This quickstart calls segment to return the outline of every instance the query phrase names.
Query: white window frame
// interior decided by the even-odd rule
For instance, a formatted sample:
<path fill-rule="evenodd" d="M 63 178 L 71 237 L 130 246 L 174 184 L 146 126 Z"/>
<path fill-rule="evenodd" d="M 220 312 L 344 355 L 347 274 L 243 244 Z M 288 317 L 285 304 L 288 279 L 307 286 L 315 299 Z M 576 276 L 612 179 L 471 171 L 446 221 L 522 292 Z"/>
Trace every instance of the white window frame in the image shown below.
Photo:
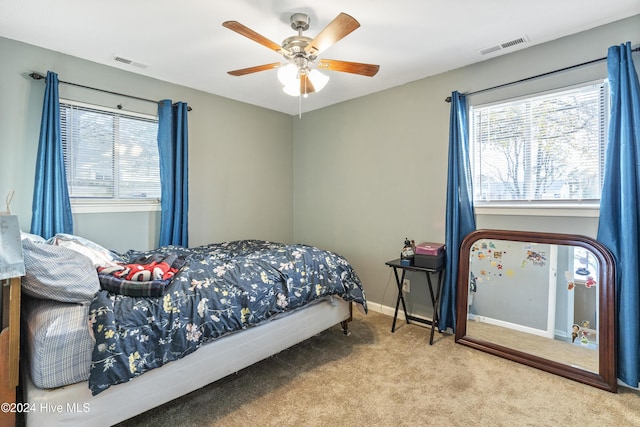
<path fill-rule="evenodd" d="M 474 210 L 477 215 L 537 216 L 572 217 L 599 217 L 600 199 L 584 201 L 561 201 L 557 202 L 549 201 L 474 201 Z M 471 149 L 473 130 L 473 118 L 471 112 L 472 107 L 488 106 L 566 91 L 571 89 L 594 84 L 604 84 L 604 106 L 605 110 L 604 115 L 605 119 L 604 142 L 606 148 L 608 128 L 609 110 L 609 87 L 607 79 L 599 79 L 554 88 L 541 91 L 534 91 L 523 95 L 504 98 L 490 102 L 480 102 L 476 104 L 471 103 L 468 107 L 469 151 L 471 156 Z"/>
<path fill-rule="evenodd" d="M 112 199 L 90 198 L 70 198 L 72 213 L 107 213 L 130 212 L 153 212 L 161 210 L 161 202 L 159 198 L 147 199 Z M 102 106 L 98 105 L 60 98 L 60 103 L 107 112 L 122 114 L 122 110 Z M 158 116 L 147 114 L 127 111 L 126 115 L 143 118 L 144 119 L 158 120 Z"/>

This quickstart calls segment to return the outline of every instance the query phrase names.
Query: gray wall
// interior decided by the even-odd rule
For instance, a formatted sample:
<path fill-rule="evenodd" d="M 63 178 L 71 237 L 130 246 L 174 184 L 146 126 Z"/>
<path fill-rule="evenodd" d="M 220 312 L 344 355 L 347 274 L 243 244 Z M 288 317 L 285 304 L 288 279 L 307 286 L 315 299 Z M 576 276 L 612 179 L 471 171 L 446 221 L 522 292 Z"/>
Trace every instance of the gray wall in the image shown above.
<path fill-rule="evenodd" d="M 470 273 L 475 276 L 476 290 L 470 299 L 469 313 L 542 331 L 546 331 L 548 327 L 549 293 L 549 278 L 551 263 L 550 245 L 544 244 L 531 245 L 526 243 L 492 239 L 480 239 L 474 245 L 470 257 Z M 542 257 L 537 261 L 528 255 L 531 250 Z"/>
<path fill-rule="evenodd" d="M 3 59 L 0 71 L 2 100 L 0 107 L 0 199 L 3 211 L 5 197 L 11 189 L 15 190 L 11 211 L 19 215 L 22 229 L 27 232 L 30 228 L 34 173 L 44 90 L 44 81 L 35 81 L 27 76 L 32 70 L 44 73 L 48 70 L 56 72 L 62 80 L 154 100 L 167 99 L 186 102 L 194 108 L 189 114 L 189 166 L 190 194 L 189 229 L 191 245 L 243 238 L 255 238 L 288 242 L 293 239 L 292 222 L 292 116 L 279 113 L 131 73 L 7 39 L 0 38 L 0 52 Z M 123 251 L 131 248 L 144 249 L 156 246 L 159 226 L 159 212 L 74 214 L 74 232 L 116 250 Z M 156 114 L 157 105 L 60 84 L 60 97 L 113 107 L 121 103 L 127 110 Z"/>
<path fill-rule="evenodd" d="M 396 288 L 390 269 L 384 265 L 385 261 L 398 257 L 405 237 L 419 241 L 443 242 L 445 235 L 445 214 L 449 120 L 449 105 L 443 101 L 452 91 L 471 92 L 606 56 L 608 47 L 629 41 L 640 44 L 640 15 L 632 18 L 408 84 L 303 115 L 294 122 L 294 239 L 337 250 L 352 262 L 364 283 L 368 299 L 383 312 L 395 304 Z M 595 237 L 598 217 L 508 215 L 477 215 L 477 228 L 491 228 L 575 233 Z M 606 77 L 606 62 L 546 78 L 469 98 L 470 102 L 480 102 Z M 418 315 L 431 315 L 423 276 L 413 274 L 408 300 L 409 310 Z M 640 56 L 635 54 L 636 64 L 640 64 Z"/>
<path fill-rule="evenodd" d="M 29 71 L 56 71 L 61 79 L 152 99 L 186 100 L 194 109 L 189 115 L 190 151 L 190 241 L 191 245 L 242 238 L 256 238 L 307 243 L 337 251 L 349 259 L 362 279 L 372 308 L 383 310 L 395 303 L 396 291 L 391 272 L 383 263 L 398 256 L 405 237 L 421 241 L 444 241 L 449 105 L 443 101 L 454 89 L 465 93 L 605 56 L 608 47 L 628 41 L 640 43 L 640 15 L 613 24 L 421 80 L 302 115 L 301 119 L 86 61 L 5 39 L 0 39 L 2 100 L 0 107 L 0 202 L 11 189 L 17 190 L 12 207 L 20 217 L 22 229 L 29 230 L 34 170 L 44 85 L 27 77 Z M 157 243 L 158 213 L 130 213 L 126 214 L 75 214 L 75 232 L 117 250 L 152 248 Z M 597 229 L 597 217 L 477 216 L 478 227 L 570 232 L 594 236 Z M 606 76 L 606 65 L 602 63 L 546 79 L 488 94 L 489 99 Z M 154 113 L 154 104 L 139 104 L 61 85 L 61 96 L 112 106 L 121 103 L 131 110 Z M 409 310 L 418 315 L 431 315 L 423 276 L 410 276 Z M 473 96 L 474 103 L 484 100 Z"/>

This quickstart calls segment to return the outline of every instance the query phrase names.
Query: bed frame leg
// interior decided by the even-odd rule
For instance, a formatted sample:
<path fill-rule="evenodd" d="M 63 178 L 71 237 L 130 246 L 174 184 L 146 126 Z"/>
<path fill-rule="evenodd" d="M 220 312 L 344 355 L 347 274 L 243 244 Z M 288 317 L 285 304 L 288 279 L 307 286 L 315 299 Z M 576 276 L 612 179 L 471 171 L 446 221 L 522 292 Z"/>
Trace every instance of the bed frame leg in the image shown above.
<path fill-rule="evenodd" d="M 342 320 L 341 325 L 342 331 L 345 336 L 349 336 L 351 333 L 348 329 L 348 325 L 349 321 L 347 320 L 343 321 Z"/>
<path fill-rule="evenodd" d="M 349 317 L 345 320 L 341 322 L 341 325 L 342 331 L 345 336 L 349 336 L 351 333 L 348 329 L 348 325 L 353 319 L 353 302 L 349 302 Z"/>

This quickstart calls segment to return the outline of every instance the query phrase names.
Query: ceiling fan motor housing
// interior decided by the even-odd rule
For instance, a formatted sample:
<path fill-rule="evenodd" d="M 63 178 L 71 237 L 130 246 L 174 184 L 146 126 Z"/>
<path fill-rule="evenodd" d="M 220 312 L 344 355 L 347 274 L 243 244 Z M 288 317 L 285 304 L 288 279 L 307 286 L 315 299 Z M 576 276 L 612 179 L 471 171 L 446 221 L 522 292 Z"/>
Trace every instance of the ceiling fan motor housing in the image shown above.
<path fill-rule="evenodd" d="M 303 36 L 301 32 L 308 30 L 310 21 L 309 16 L 303 13 L 296 13 L 290 16 L 291 27 L 298 32 L 298 35 L 286 38 L 282 43 L 282 54 L 287 60 L 295 62 L 300 67 L 306 67 L 308 62 L 313 62 L 317 56 L 309 54 L 304 49 L 312 42 L 312 38 Z"/>
<path fill-rule="evenodd" d="M 290 17 L 291 27 L 295 30 L 300 32 L 308 30 L 310 22 L 309 16 L 303 13 L 295 13 Z"/>
<path fill-rule="evenodd" d="M 315 60 L 317 56 L 308 54 L 305 50 L 306 46 L 311 43 L 312 39 L 308 37 L 302 36 L 292 36 L 285 39 L 282 43 L 282 54 L 287 60 L 291 60 L 297 57 L 301 56 L 306 58 L 311 61 Z"/>

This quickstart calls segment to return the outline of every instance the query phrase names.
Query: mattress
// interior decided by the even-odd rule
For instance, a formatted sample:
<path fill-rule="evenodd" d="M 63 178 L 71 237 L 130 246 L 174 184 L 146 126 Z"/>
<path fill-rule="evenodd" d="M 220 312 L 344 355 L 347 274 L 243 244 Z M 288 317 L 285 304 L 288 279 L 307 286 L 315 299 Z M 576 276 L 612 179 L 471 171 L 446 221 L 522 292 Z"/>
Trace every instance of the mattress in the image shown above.
<path fill-rule="evenodd" d="M 29 374 L 34 384 L 40 388 L 54 388 L 88 380 L 94 341 L 89 332 L 88 321 L 89 305 L 69 303 L 26 297 L 23 308 L 24 329 L 24 342 L 26 346 L 29 370 Z"/>

